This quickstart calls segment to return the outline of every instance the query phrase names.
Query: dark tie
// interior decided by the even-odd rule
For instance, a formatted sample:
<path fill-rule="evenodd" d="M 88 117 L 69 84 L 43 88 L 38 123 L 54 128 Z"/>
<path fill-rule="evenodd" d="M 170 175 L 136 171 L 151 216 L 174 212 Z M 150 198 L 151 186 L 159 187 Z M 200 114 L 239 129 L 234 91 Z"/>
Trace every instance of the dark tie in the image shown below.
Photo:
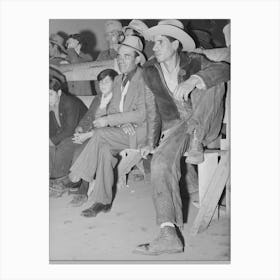
<path fill-rule="evenodd" d="M 122 80 L 122 84 L 121 86 L 122 92 L 125 87 L 128 81 L 128 79 L 127 75 L 124 75 Z"/>

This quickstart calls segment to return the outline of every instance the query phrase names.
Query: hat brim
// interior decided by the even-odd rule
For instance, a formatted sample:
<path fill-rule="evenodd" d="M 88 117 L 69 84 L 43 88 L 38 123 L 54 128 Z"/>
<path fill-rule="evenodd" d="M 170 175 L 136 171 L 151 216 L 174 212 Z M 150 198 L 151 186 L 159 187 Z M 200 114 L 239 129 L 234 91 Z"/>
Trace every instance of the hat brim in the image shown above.
<path fill-rule="evenodd" d="M 137 49 L 129 45 L 125 44 L 117 44 L 119 47 L 124 46 L 128 47 L 135 51 L 139 54 L 140 58 L 140 65 L 142 66 L 147 60 L 144 54 Z"/>
<path fill-rule="evenodd" d="M 191 36 L 187 34 L 184 30 L 175 26 L 162 24 L 155 26 L 150 28 L 143 33 L 150 38 L 154 38 L 153 37 L 158 35 L 169 36 L 174 38 L 181 42 L 183 47 L 183 51 L 191 51 L 195 49 L 195 43 Z"/>
<path fill-rule="evenodd" d="M 50 42 L 60 47 L 62 51 L 66 54 L 67 54 L 67 51 L 64 46 L 60 44 L 55 41 L 51 40 L 49 40 Z"/>
<path fill-rule="evenodd" d="M 53 65 L 49 66 L 49 78 L 55 78 L 61 82 L 61 84 L 63 84 L 67 82 L 67 80 L 63 73 L 56 67 L 56 66 Z"/>

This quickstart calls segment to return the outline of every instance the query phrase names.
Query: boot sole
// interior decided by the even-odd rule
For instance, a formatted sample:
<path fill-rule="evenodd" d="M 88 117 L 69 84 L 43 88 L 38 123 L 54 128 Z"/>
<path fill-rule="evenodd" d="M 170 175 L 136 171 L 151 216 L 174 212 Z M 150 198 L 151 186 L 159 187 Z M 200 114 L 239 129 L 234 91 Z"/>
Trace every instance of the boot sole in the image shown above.
<path fill-rule="evenodd" d="M 182 253 L 185 251 L 182 249 L 174 249 L 172 250 L 166 250 L 158 252 L 154 252 L 144 251 L 136 250 L 132 251 L 132 253 L 146 255 L 152 255 L 154 256 L 162 254 L 171 254 L 178 253 Z"/>

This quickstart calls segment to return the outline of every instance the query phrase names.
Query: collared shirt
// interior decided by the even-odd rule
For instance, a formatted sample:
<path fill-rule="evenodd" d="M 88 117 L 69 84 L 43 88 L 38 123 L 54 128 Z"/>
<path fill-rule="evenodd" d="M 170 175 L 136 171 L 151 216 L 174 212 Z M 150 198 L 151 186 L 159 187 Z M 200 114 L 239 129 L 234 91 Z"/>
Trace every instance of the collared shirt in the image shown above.
<path fill-rule="evenodd" d="M 136 68 L 127 74 L 122 76 L 121 93 L 121 98 L 119 108 L 121 113 L 122 111 L 123 113 L 124 100 L 129 86 L 130 82 L 135 74 L 137 70 L 137 66 Z"/>
<path fill-rule="evenodd" d="M 109 93 L 105 96 L 103 93 L 102 95 L 99 108 L 102 109 L 106 108 L 106 107 L 110 101 L 112 97 L 112 92 Z"/>
<path fill-rule="evenodd" d="M 164 64 L 165 63 L 160 63 L 161 68 L 164 76 L 164 78 L 169 89 L 173 94 L 175 90 L 178 85 L 178 75 L 180 68 L 180 62 L 178 59 L 178 62 L 175 68 L 170 72 L 167 69 Z"/>

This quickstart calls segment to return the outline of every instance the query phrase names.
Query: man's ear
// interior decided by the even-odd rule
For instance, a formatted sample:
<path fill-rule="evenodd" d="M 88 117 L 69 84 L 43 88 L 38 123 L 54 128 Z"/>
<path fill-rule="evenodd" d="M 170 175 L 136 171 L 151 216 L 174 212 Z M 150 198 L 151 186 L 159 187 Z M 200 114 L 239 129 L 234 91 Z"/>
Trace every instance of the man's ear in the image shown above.
<path fill-rule="evenodd" d="M 59 97 L 61 96 L 62 92 L 62 90 L 60 88 L 57 92 Z"/>
<path fill-rule="evenodd" d="M 141 58 L 139 54 L 135 59 L 135 64 L 140 64 L 141 60 Z"/>
<path fill-rule="evenodd" d="M 172 42 L 172 46 L 175 51 L 178 49 L 179 45 L 179 41 L 177 40 L 176 40 Z"/>

